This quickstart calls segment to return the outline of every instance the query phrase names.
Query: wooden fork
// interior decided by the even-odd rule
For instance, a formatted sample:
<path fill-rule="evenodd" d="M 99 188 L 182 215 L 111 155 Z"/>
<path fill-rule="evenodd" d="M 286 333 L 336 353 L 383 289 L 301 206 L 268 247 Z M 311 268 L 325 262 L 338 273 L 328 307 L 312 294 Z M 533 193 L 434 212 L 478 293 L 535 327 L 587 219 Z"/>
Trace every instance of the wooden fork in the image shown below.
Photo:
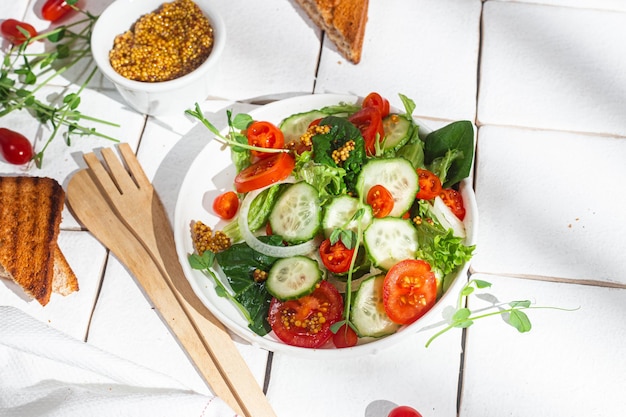
<path fill-rule="evenodd" d="M 106 168 L 94 153 L 85 154 L 84 158 L 96 182 L 120 219 L 145 247 L 169 281 L 171 288 L 182 307 L 196 326 L 198 333 L 204 340 L 210 354 L 247 417 L 256 416 L 273 417 L 275 414 L 247 365 L 237 350 L 228 332 L 196 296 L 187 279 L 178 260 L 172 228 L 163 205 L 129 145 L 125 143 L 119 145 L 119 152 L 129 170 L 127 170 L 111 148 L 103 149 L 102 154 Z"/>

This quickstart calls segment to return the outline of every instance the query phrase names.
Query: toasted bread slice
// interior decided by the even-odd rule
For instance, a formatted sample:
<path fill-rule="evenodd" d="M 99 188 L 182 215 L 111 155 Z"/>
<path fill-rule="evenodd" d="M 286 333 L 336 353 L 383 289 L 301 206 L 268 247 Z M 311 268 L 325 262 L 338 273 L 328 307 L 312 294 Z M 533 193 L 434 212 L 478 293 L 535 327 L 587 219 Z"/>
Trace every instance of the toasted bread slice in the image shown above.
<path fill-rule="evenodd" d="M 58 245 L 55 245 L 54 254 L 54 265 L 53 267 L 54 271 L 52 285 L 53 292 L 65 296 L 79 290 L 78 280 L 72 269 Z"/>
<path fill-rule="evenodd" d="M 57 256 L 60 251 L 57 243 L 65 195 L 63 189 L 56 180 L 48 178 L 17 176 L 19 177 L 0 177 L 0 275 L 11 279 L 21 286 L 26 293 L 44 306 L 49 302 L 51 293 L 55 287 L 61 291 L 67 292 L 70 287 L 72 278 L 61 275 L 69 266 L 63 256 Z M 60 274 L 58 281 L 54 283 L 55 263 Z M 64 284 L 67 279 L 69 284 Z"/>
<path fill-rule="evenodd" d="M 366 25 L 368 17 L 368 0 L 295 0 L 317 26 L 324 31 L 330 39 L 336 46 L 339 52 L 347 59 L 356 65 L 360 62 Z"/>

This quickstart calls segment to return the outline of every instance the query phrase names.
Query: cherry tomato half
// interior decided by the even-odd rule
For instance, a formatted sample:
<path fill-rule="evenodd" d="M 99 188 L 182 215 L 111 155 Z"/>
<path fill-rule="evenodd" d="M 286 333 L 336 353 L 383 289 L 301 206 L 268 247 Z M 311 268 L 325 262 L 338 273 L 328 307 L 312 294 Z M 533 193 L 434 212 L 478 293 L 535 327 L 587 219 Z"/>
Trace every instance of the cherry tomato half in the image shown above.
<path fill-rule="evenodd" d="M 340 274 L 341 273 L 345 273 L 349 271 L 352 258 L 354 254 L 354 249 L 348 249 L 340 239 L 335 244 L 331 244 L 330 239 L 325 239 L 321 244 L 319 250 L 321 259 L 325 267 L 331 272 Z"/>
<path fill-rule="evenodd" d="M 244 193 L 258 189 L 272 184 L 287 178 L 291 173 L 295 165 L 294 157 L 285 152 L 281 152 L 260 160 L 246 168 L 237 174 L 234 181 L 237 193 Z"/>
<path fill-rule="evenodd" d="M 219 195 L 214 201 L 212 206 L 215 213 L 221 218 L 225 220 L 229 220 L 233 218 L 236 214 L 239 207 L 239 200 L 237 194 L 232 191 L 229 191 Z"/>
<path fill-rule="evenodd" d="M 447 189 L 442 189 L 439 195 L 443 201 L 450 209 L 460 220 L 464 219 L 466 212 L 461 194 L 457 191 L 451 188 L 445 188 Z"/>
<path fill-rule="evenodd" d="M 418 411 L 411 407 L 407 406 L 398 406 L 391 410 L 387 417 L 422 417 L 422 416 Z"/>
<path fill-rule="evenodd" d="M 43 19 L 51 22 L 55 22 L 67 15 L 74 10 L 65 0 L 47 0 L 44 4 L 41 11 Z"/>
<path fill-rule="evenodd" d="M 385 134 L 381 116 L 379 110 L 373 107 L 365 107 L 355 113 L 347 119 L 356 126 L 360 131 L 365 143 L 366 153 L 369 155 L 375 155 L 375 145 L 377 140 L 380 141 L 383 139 Z"/>
<path fill-rule="evenodd" d="M 314 291 L 310 294 L 295 300 L 281 301 L 273 298 L 269 308 L 268 321 L 276 336 L 285 343 L 290 345 L 308 348 L 316 348 L 321 346 L 332 337 L 331 325 L 341 319 L 343 308 L 343 301 L 342 297 L 335 287 L 326 280 L 322 280 Z"/>
<path fill-rule="evenodd" d="M 437 292 L 437 280 L 429 264 L 422 260 L 407 259 L 399 262 L 388 271 L 383 282 L 383 304 L 389 319 L 398 324 L 409 324 L 414 322 L 428 311 L 435 304 Z"/>
<path fill-rule="evenodd" d="M 440 180 L 437 175 L 428 170 L 418 168 L 417 170 L 419 182 L 419 190 L 416 196 L 419 199 L 430 200 L 434 198 L 439 195 L 442 189 L 442 185 Z"/>
<path fill-rule="evenodd" d="M 281 130 L 271 123 L 263 121 L 254 121 L 248 128 L 246 133 L 249 145 L 269 149 L 280 149 L 284 147 L 284 136 Z M 259 158 L 266 158 L 272 156 L 274 153 L 252 150 L 251 152 L 252 156 Z"/>
<path fill-rule="evenodd" d="M 36 29 L 30 24 L 13 19 L 5 19 L 0 26 L 0 32 L 5 39 L 11 43 L 15 45 L 20 45 L 26 41 L 29 38 L 17 28 L 19 27 L 29 33 L 31 38 L 37 35 Z"/>
<path fill-rule="evenodd" d="M 26 137 L 19 133 L 5 128 L 0 128 L 0 152 L 5 161 L 11 164 L 20 165 L 25 164 L 31 160 L 34 153 L 32 145 L 30 141 Z"/>
<path fill-rule="evenodd" d="M 344 324 L 339 328 L 337 332 L 333 334 L 333 344 L 338 348 L 343 348 L 355 346 L 358 342 L 358 337 L 355 331 L 348 325 Z"/>
<path fill-rule="evenodd" d="M 362 107 L 374 107 L 378 109 L 382 118 L 386 117 L 390 111 L 390 105 L 388 100 L 384 98 L 379 94 L 375 92 L 372 92 L 365 97 L 362 103 Z"/>
<path fill-rule="evenodd" d="M 384 186 L 377 184 L 370 188 L 367 194 L 366 199 L 366 203 L 371 206 L 374 217 L 378 218 L 382 218 L 387 216 L 393 210 L 394 204 L 394 200 L 392 195 Z"/>

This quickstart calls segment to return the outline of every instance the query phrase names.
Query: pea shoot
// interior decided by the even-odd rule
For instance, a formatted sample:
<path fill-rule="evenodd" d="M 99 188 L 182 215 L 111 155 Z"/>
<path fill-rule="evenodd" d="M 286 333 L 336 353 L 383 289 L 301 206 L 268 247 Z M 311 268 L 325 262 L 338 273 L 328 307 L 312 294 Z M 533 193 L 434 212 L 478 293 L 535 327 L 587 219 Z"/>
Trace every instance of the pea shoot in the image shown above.
<path fill-rule="evenodd" d="M 89 42 L 94 25 L 98 17 L 82 9 L 76 9 L 86 17 L 75 22 L 60 26 L 34 36 L 27 35 L 26 41 L 19 45 L 13 45 L 5 55 L 0 68 L 0 118 L 14 111 L 25 110 L 42 124 L 50 126 L 52 131 L 43 147 L 33 156 L 36 166 L 41 168 L 45 151 L 53 139 L 65 128 L 64 140 L 69 147 L 73 137 L 91 135 L 118 142 L 118 140 L 97 131 L 92 127 L 85 126 L 82 122 L 87 121 L 116 127 L 120 125 L 83 114 L 79 109 L 81 99 L 80 95 L 98 70 L 93 62 Z M 61 97 L 48 104 L 36 97 L 44 86 L 49 86 L 54 79 L 79 63 L 87 69 L 85 81 L 80 85 L 76 93 L 62 94 L 66 87 L 59 87 Z M 34 41 L 46 41 L 55 46 L 49 51 L 38 53 L 31 52 Z M 77 0 L 66 0 L 69 5 L 75 6 Z"/>

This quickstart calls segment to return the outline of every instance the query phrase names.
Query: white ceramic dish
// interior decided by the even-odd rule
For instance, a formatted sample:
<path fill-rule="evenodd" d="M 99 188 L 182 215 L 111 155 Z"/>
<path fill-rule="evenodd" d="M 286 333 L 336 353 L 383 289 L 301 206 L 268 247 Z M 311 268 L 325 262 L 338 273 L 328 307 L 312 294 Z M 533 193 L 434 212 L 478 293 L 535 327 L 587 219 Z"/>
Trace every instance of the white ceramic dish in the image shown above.
<path fill-rule="evenodd" d="M 91 51 L 97 66 L 107 79 L 111 81 L 127 103 L 136 110 L 142 113 L 152 115 L 164 115 L 178 112 L 182 113 L 189 108 L 193 108 L 195 102 L 201 102 L 210 94 L 212 78 L 211 76 L 224 48 L 226 40 L 226 30 L 222 19 L 211 0 L 193 0 L 203 10 L 214 30 L 214 44 L 210 55 L 202 65 L 192 72 L 179 78 L 168 81 L 151 83 L 130 80 L 117 73 L 112 67 L 109 61 L 109 52 L 113 46 L 114 37 L 128 30 L 138 18 L 159 8 L 162 4 L 174 0 L 116 0 L 100 15 L 93 30 L 91 41 Z"/>
<path fill-rule="evenodd" d="M 429 312 L 413 324 L 403 327 L 395 334 L 379 339 L 366 340 L 352 348 L 337 349 L 333 347 L 314 349 L 300 348 L 285 344 L 271 333 L 262 337 L 248 329 L 247 323 L 235 306 L 230 303 L 227 299 L 217 296 L 212 280 L 199 271 L 190 268 L 187 257 L 194 251 L 189 227 L 193 221 L 200 220 L 212 227 L 220 223 L 220 219 L 213 215 L 210 208 L 212 201 L 218 194 L 231 189 L 235 175 L 235 170 L 231 163 L 230 150 L 215 141 L 211 141 L 199 154 L 191 165 L 181 186 L 175 211 L 174 227 L 178 254 L 185 273 L 197 295 L 215 316 L 234 333 L 254 345 L 270 351 L 282 352 L 312 358 L 338 358 L 373 353 L 393 345 L 407 336 L 443 320 L 441 315 L 444 307 L 455 305 L 457 295 L 466 280 L 468 265 L 464 266 L 458 273 L 449 289 L 438 301 Z M 317 109 L 342 102 L 355 103 L 359 99 L 353 96 L 320 94 L 291 98 L 266 105 L 250 113 L 255 120 L 265 120 L 277 124 L 286 117 L 292 114 Z M 477 210 L 475 198 L 470 181 L 464 180 L 460 186 L 467 214 L 464 221 L 466 228 L 468 245 L 475 242 L 477 219 Z M 427 129 L 420 127 L 426 133 Z M 207 136 L 211 134 L 207 129 Z"/>

